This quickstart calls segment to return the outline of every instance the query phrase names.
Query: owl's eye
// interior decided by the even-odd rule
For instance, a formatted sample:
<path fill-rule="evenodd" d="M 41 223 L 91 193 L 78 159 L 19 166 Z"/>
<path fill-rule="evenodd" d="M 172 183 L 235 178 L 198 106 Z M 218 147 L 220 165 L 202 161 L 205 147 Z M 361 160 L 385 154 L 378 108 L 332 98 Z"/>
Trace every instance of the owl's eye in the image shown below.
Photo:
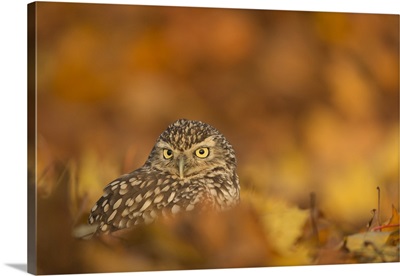
<path fill-rule="evenodd" d="M 163 155 L 165 159 L 169 159 L 173 157 L 173 151 L 170 149 L 164 149 L 163 151 Z"/>
<path fill-rule="evenodd" d="M 195 155 L 200 158 L 204 158 L 208 157 L 209 153 L 209 149 L 204 147 L 205 148 L 200 148 L 195 151 Z"/>

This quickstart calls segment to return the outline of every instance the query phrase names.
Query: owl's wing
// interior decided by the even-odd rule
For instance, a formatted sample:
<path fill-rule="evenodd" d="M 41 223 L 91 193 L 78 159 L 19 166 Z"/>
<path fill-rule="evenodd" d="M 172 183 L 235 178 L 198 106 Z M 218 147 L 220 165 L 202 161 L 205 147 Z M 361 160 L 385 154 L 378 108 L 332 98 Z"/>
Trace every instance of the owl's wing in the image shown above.
<path fill-rule="evenodd" d="M 110 232 L 144 223 L 150 223 L 161 214 L 165 216 L 179 212 L 182 209 L 190 209 L 194 206 L 190 206 L 191 198 L 182 197 L 182 192 L 185 187 L 185 183 L 178 181 L 177 176 L 168 174 L 164 172 L 156 172 L 145 167 L 143 167 L 131 173 L 123 175 L 110 183 L 105 187 L 103 196 L 97 202 L 93 207 L 89 216 L 89 224 L 98 224 L 97 232 Z"/>
<path fill-rule="evenodd" d="M 131 226 L 139 223 L 140 218 L 139 213 L 143 209 L 147 208 L 149 203 L 144 200 L 144 193 L 149 190 L 156 179 L 145 168 L 141 168 L 128 174 L 123 175 L 108 184 L 104 189 L 104 194 L 96 203 L 91 210 L 89 217 L 89 224 L 93 224 L 98 225 L 98 232 L 110 232 Z"/>
<path fill-rule="evenodd" d="M 143 223 L 147 224 L 153 222 L 159 215 L 168 216 L 184 211 L 190 211 L 194 209 L 196 205 L 200 204 L 204 205 L 208 203 L 213 204 L 212 196 L 207 189 L 207 185 L 205 179 L 189 180 L 185 181 L 179 180 L 177 175 L 172 175 L 165 172 L 156 171 L 143 167 L 129 174 L 123 175 L 110 183 L 105 187 L 103 195 L 92 208 L 89 218 L 89 223 L 93 225 L 97 225 L 97 232 L 111 232 Z"/>

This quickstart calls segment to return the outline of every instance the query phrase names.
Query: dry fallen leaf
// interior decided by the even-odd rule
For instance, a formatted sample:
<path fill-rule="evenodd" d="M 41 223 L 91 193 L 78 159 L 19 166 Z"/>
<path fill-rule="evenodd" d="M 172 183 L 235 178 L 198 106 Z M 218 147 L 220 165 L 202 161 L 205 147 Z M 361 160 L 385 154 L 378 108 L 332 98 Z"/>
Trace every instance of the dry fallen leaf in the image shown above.
<path fill-rule="evenodd" d="M 250 194 L 245 191 L 242 194 L 242 201 L 250 201 L 255 207 L 263 225 L 264 233 L 270 243 L 270 245 L 276 253 L 274 262 L 278 265 L 298 265 L 311 264 L 312 261 L 308 247 L 297 243 L 302 236 L 304 227 L 309 218 L 309 210 L 303 210 L 295 206 L 293 206 L 281 200 L 271 199 L 267 200 L 254 193 Z"/>
<path fill-rule="evenodd" d="M 359 233 L 352 235 L 348 236 L 345 240 L 345 248 L 351 252 L 356 258 L 360 262 L 390 262 L 399 261 L 398 233 L 398 230 L 393 232 L 371 232 Z"/>
<path fill-rule="evenodd" d="M 372 232 L 373 231 L 391 232 L 394 231 L 399 230 L 399 214 L 397 210 L 392 203 L 392 215 L 390 219 L 385 223 L 383 225 L 372 228 Z"/>

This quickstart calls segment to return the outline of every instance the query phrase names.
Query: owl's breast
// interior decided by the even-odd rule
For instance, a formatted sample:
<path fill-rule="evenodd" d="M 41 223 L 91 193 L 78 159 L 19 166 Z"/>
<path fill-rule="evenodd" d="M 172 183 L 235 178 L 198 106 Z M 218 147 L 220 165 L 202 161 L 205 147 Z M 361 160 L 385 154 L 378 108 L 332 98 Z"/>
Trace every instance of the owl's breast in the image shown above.
<path fill-rule="evenodd" d="M 172 190 L 176 191 L 176 196 L 172 203 L 181 205 L 181 209 L 187 210 L 191 210 L 195 208 L 210 208 L 218 210 L 224 210 L 234 206 L 239 202 L 239 190 L 233 179 L 220 174 L 218 175 L 211 175 L 199 177 L 200 176 L 182 179 L 176 182 Z"/>

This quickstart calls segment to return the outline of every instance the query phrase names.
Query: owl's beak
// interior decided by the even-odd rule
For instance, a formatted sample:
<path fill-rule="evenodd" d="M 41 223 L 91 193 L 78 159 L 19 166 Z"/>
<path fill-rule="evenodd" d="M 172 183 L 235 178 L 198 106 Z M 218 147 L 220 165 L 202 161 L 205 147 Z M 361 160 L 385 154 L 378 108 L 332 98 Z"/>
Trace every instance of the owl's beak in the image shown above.
<path fill-rule="evenodd" d="M 178 165 L 180 178 L 183 179 L 184 177 L 184 171 L 185 161 L 183 156 L 182 156 L 178 158 Z"/>

